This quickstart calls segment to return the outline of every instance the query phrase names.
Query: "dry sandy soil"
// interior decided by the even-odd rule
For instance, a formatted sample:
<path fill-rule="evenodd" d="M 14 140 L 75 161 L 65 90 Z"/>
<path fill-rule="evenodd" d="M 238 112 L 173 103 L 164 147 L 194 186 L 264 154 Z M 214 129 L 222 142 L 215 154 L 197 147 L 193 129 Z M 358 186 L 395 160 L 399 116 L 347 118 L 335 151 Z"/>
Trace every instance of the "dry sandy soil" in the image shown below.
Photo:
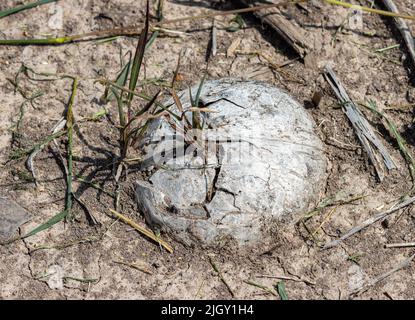
<path fill-rule="evenodd" d="M 397 123 L 399 132 L 407 139 L 409 150 L 414 153 L 413 107 L 415 102 L 415 90 L 409 77 L 415 73 L 405 59 L 407 54 L 403 45 L 378 54 L 375 50 L 402 43 L 391 20 L 364 13 L 362 25 L 350 29 L 346 19 L 349 10 L 324 4 L 319 0 L 282 9 L 286 16 L 306 33 L 313 52 L 304 60 L 298 59 L 278 70 L 272 69 L 267 60 L 254 54 L 262 51 L 276 66 L 296 58 L 296 52 L 251 14 L 244 14 L 245 27 L 235 32 L 228 31 L 233 15 L 216 18 L 218 29 L 218 54 L 206 64 L 206 52 L 210 38 L 211 18 L 168 26 L 185 34 L 160 36 L 145 55 L 145 74 L 148 79 L 171 80 L 179 54 L 183 55 L 178 86 L 183 89 L 199 81 L 203 70 L 207 67 L 209 79 L 229 76 L 266 81 L 285 89 L 305 105 L 317 124 L 317 132 L 324 143 L 329 164 L 327 185 L 321 200 L 335 196 L 339 201 L 365 195 L 362 199 L 347 204 L 324 209 L 305 223 L 310 232 L 317 230 L 314 241 L 302 223 L 274 227 L 272 241 L 249 251 L 226 248 L 207 250 L 185 247 L 165 235 L 161 236 L 174 246 L 174 253 L 169 254 L 122 222 L 117 222 L 108 214 L 114 200 L 106 193 L 79 182 L 74 182 L 74 190 L 102 224 L 94 227 L 89 225 L 82 208 L 75 204 L 76 222 L 59 224 L 26 240 L 0 246 L 0 297 L 4 299 L 161 299 L 219 299 L 232 298 L 231 293 L 221 281 L 209 261 L 210 255 L 237 298 L 256 299 L 279 299 L 274 295 L 245 282 L 250 281 L 271 288 L 280 280 L 263 276 L 285 276 L 295 280 L 284 280 L 289 299 L 348 299 L 353 290 L 393 268 L 412 254 L 411 249 L 386 249 L 384 243 L 414 241 L 415 213 L 411 207 L 399 211 L 382 223 L 377 223 L 331 250 L 321 250 L 320 244 L 332 240 L 376 213 L 388 208 L 412 187 L 408 169 L 396 143 L 380 121 L 364 110 L 399 167 L 379 182 L 349 123 L 321 74 L 323 65 L 330 63 L 355 101 L 375 100 L 380 108 Z M 59 46 L 0 46 L 0 195 L 13 199 L 33 214 L 33 219 L 18 230 L 22 235 L 63 209 L 66 186 L 58 151 L 66 153 L 66 138 L 60 138 L 57 147 L 51 144 L 38 155 L 35 162 L 39 184 L 35 186 L 22 160 L 7 162 L 13 150 L 27 147 L 47 136 L 64 111 L 71 91 L 71 82 L 67 79 L 49 82 L 30 81 L 22 74 L 18 86 L 27 94 L 44 93 L 31 104 L 27 102 L 18 137 L 12 135 L 24 98 L 7 79 L 13 79 L 22 64 L 41 72 L 76 75 L 81 81 L 73 113 L 79 124 L 75 138 L 75 174 L 86 176 L 110 193 L 114 191 L 112 167 L 108 165 L 118 153 L 117 128 L 110 121 L 118 121 L 114 103 L 103 105 L 99 102 L 105 88 L 95 80 L 102 78 L 114 79 L 120 69 L 120 58 L 136 47 L 137 37 L 121 37 L 109 42 L 88 41 Z M 1 38 L 26 38 L 77 34 L 143 22 L 145 1 L 121 0 L 63 0 L 0 19 Z M 415 267 L 413 263 L 352 298 L 359 299 L 411 299 L 415 297 Z M 165 19 L 238 8 L 233 1 L 168 1 L 165 10 Z M 132 185 L 134 180 L 143 177 L 132 172 L 122 184 L 121 212 L 144 225 L 144 220 L 135 204 Z M 401 11 L 415 16 L 415 3 L 410 0 L 395 0 Z M 227 50 L 235 38 L 241 38 L 238 54 L 227 57 Z M 109 115 L 96 122 L 85 121 L 104 106 Z M 23 3 L 16 0 L 1 1 L 0 10 Z M 314 92 L 322 92 L 323 98 L 317 107 L 311 103 Z M 113 261 L 139 264 L 147 269 L 147 273 Z M 360 4 L 369 6 L 371 1 L 360 0 Z M 409 22 L 414 34 L 415 23 Z"/>

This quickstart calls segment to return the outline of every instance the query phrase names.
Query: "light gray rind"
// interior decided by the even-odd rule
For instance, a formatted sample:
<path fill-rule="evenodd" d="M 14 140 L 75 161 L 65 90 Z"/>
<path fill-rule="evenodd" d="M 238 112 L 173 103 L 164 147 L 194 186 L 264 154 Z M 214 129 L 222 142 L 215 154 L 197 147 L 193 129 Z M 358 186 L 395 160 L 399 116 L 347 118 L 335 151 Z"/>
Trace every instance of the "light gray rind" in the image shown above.
<path fill-rule="evenodd" d="M 149 224 L 173 234 L 179 239 L 188 244 L 216 245 L 224 239 L 234 238 L 241 246 L 263 240 L 267 233 L 270 222 L 283 218 L 293 218 L 304 212 L 317 197 L 325 184 L 326 172 L 326 159 L 324 155 L 322 143 L 314 132 L 314 121 L 303 107 L 285 92 L 270 85 L 254 81 L 245 81 L 234 79 L 221 79 L 206 82 L 203 87 L 200 101 L 215 113 L 203 113 L 207 126 L 219 129 L 215 137 L 223 141 L 220 145 L 221 155 L 231 155 L 231 161 L 227 158 L 220 160 L 217 153 L 212 152 L 196 157 L 187 155 L 181 159 L 181 163 L 175 163 L 173 159 L 168 159 L 162 168 L 152 160 L 144 162 L 143 166 L 149 168 L 153 166 L 157 169 L 147 182 L 137 181 L 136 186 L 137 201 Z M 171 125 L 164 119 L 159 119 L 151 125 L 141 147 L 144 154 L 151 155 L 155 147 L 160 148 L 160 134 L 174 134 Z M 189 90 L 179 93 L 184 109 L 190 107 Z M 212 138 L 213 130 L 203 130 L 205 137 Z M 214 198 L 208 198 L 215 183 Z M 191 89 L 193 95 L 197 93 L 198 85 Z M 226 142 L 230 137 L 240 142 Z M 187 118 L 191 121 L 190 111 Z"/>

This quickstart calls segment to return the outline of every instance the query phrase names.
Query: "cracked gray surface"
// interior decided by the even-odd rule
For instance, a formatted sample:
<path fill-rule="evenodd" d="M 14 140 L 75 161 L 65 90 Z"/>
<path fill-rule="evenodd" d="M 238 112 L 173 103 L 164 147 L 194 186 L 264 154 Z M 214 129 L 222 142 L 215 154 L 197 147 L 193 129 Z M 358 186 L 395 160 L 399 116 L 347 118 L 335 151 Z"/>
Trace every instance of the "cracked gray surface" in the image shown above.
<path fill-rule="evenodd" d="M 2 197 L 0 197 L 0 242 L 6 241 L 10 239 L 19 227 L 26 222 L 30 220 L 31 216 L 29 212 L 19 205 L 13 201 Z"/>
<path fill-rule="evenodd" d="M 172 117 L 168 120 L 161 118 L 152 123 L 141 147 L 146 156 L 145 169 L 156 169 L 148 182 L 136 181 L 136 194 L 140 209 L 145 215 L 147 222 L 154 227 L 170 232 L 187 244 L 200 243 L 206 245 L 216 245 L 226 239 L 233 238 L 241 245 L 254 243 L 264 239 L 270 222 L 283 218 L 290 218 L 303 212 L 318 196 L 325 183 L 326 173 L 326 160 L 321 142 L 314 132 L 314 122 L 302 106 L 282 90 L 264 83 L 231 79 L 207 81 L 202 88 L 200 103 L 214 112 L 203 113 L 204 128 L 194 144 L 189 144 L 189 138 L 180 139 L 185 131 L 183 123 Z M 189 90 L 179 93 L 185 111 L 190 107 Z M 181 155 L 177 150 L 174 158 L 170 156 L 174 149 L 187 151 Z M 187 120 L 192 123 L 192 112 L 187 112 Z M 190 90 L 195 95 L 199 86 L 195 86 Z M 172 128 L 171 123 L 175 123 L 176 131 Z"/>

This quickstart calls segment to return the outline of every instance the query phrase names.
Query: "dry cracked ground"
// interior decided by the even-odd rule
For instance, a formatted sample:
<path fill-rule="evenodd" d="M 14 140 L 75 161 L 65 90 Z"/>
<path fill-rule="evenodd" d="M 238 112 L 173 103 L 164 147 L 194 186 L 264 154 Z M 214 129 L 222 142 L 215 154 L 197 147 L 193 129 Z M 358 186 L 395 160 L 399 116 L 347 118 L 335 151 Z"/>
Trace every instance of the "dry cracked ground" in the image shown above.
<path fill-rule="evenodd" d="M 385 114 L 396 123 L 397 129 L 406 140 L 409 152 L 414 153 L 413 107 L 415 102 L 415 90 L 409 77 L 415 73 L 406 59 L 407 53 L 391 19 L 364 13 L 361 24 L 354 23 L 349 10 L 315 0 L 282 9 L 284 16 L 305 33 L 311 48 L 305 59 L 297 59 L 296 53 L 268 27 L 250 13 L 242 15 L 242 28 L 232 21 L 234 15 L 217 17 L 217 55 L 206 60 L 213 19 L 186 21 L 168 26 L 173 32 L 162 32 L 145 54 L 142 77 L 158 83 L 172 79 L 178 57 L 182 56 L 178 87 L 184 89 L 198 82 L 207 67 L 208 78 L 235 77 L 265 81 L 284 89 L 305 105 L 315 121 L 329 161 L 327 186 L 319 199 L 356 200 L 322 209 L 304 223 L 274 226 L 272 241 L 250 250 L 226 248 L 206 250 L 185 247 L 162 233 L 163 238 L 175 248 L 172 255 L 110 215 L 109 209 L 113 208 L 114 176 L 110 163 L 118 153 L 117 111 L 113 102 L 103 106 L 100 99 L 105 89 L 98 79 L 115 79 L 128 52 L 135 49 L 138 37 L 120 37 L 106 41 L 87 41 L 55 46 L 0 46 L 0 196 L 12 199 L 32 213 L 33 218 L 19 229 L 20 234 L 24 234 L 63 209 L 66 184 L 59 153 L 66 154 L 66 138 L 62 137 L 42 150 L 36 157 L 35 163 L 38 185 L 34 184 L 23 160 L 7 161 L 17 148 L 28 148 L 48 135 L 65 110 L 71 91 L 71 81 L 67 79 L 46 82 L 32 81 L 20 73 L 17 90 L 13 83 L 22 64 L 38 72 L 73 75 L 81 79 L 74 107 L 74 115 L 78 124 L 74 140 L 74 172 L 100 185 L 98 189 L 75 178 L 74 189 L 77 195 L 100 222 L 99 226 L 90 226 L 81 207 L 75 203 L 74 211 L 77 218 L 73 223 L 58 223 L 51 228 L 26 239 L 0 246 L 0 297 L 4 299 L 161 299 L 223 299 L 227 298 L 274 299 L 279 297 L 251 284 L 273 288 L 283 276 L 289 299 L 349 299 L 350 293 L 397 266 L 413 253 L 410 248 L 384 248 L 385 243 L 409 242 L 414 240 L 415 214 L 411 205 L 397 212 L 381 223 L 376 223 L 331 250 L 321 250 L 320 245 L 334 239 L 378 212 L 389 208 L 412 187 L 409 171 L 396 143 L 381 121 L 367 110 L 363 110 L 387 147 L 398 167 L 379 182 L 373 169 L 353 130 L 322 75 L 322 68 L 328 63 L 332 66 L 354 100 L 362 104 L 371 98 Z M 121 0 L 61 0 L 0 19 L 1 39 L 40 38 L 82 33 L 143 23 L 145 1 Z M 411 299 L 415 297 L 415 267 L 413 263 L 356 295 L 353 299 Z M 237 1 L 179 1 L 167 0 L 164 11 L 165 20 L 238 8 Z M 146 178 L 144 174 L 132 171 L 122 185 L 120 204 L 123 213 L 143 225 L 144 220 L 134 201 L 133 180 Z M 415 4 L 409 0 L 395 0 L 401 12 L 415 16 Z M 23 1 L 7 0 L 1 2 L 0 9 L 17 6 Z M 105 107 L 107 115 L 94 122 L 89 119 Z M 232 290 L 225 286 L 212 266 L 212 260 Z M 312 104 L 316 92 L 323 96 L 318 106 Z M 372 1 L 354 1 L 370 7 Z M 237 48 L 228 52 L 230 45 L 240 42 Z M 415 24 L 409 20 L 410 29 L 415 33 Z M 22 114 L 18 135 L 15 127 Z M 30 103 L 23 97 L 37 97 Z"/>

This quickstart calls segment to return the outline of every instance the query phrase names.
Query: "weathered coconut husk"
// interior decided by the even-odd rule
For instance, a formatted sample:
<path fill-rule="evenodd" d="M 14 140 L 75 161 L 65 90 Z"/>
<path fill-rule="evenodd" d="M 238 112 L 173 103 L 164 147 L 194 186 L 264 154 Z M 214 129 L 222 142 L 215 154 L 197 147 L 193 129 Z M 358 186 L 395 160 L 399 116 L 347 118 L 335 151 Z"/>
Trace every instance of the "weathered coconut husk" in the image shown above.
<path fill-rule="evenodd" d="M 149 224 L 155 228 L 166 231 L 188 244 L 217 245 L 225 239 L 233 239 L 240 245 L 253 244 L 264 239 L 268 234 L 269 224 L 282 218 L 293 218 L 304 212 L 318 197 L 325 183 L 326 171 L 326 160 L 321 142 L 314 131 L 314 121 L 303 107 L 289 95 L 280 89 L 264 83 L 234 79 L 222 79 L 205 82 L 201 92 L 200 105 L 214 112 L 202 113 L 204 129 L 195 136 L 198 141 L 189 147 L 189 137 L 183 139 L 184 124 L 173 117 L 157 119 L 151 124 L 140 148 L 146 156 L 142 169 L 153 169 L 149 182 L 136 181 L 136 194 L 139 207 Z M 184 109 L 191 108 L 189 90 L 178 93 Z M 187 112 L 188 123 L 192 124 L 192 112 Z M 198 85 L 191 89 L 192 95 L 196 95 Z M 172 108 L 172 112 L 178 112 L 177 108 Z M 179 150 L 187 150 L 182 155 Z"/>

